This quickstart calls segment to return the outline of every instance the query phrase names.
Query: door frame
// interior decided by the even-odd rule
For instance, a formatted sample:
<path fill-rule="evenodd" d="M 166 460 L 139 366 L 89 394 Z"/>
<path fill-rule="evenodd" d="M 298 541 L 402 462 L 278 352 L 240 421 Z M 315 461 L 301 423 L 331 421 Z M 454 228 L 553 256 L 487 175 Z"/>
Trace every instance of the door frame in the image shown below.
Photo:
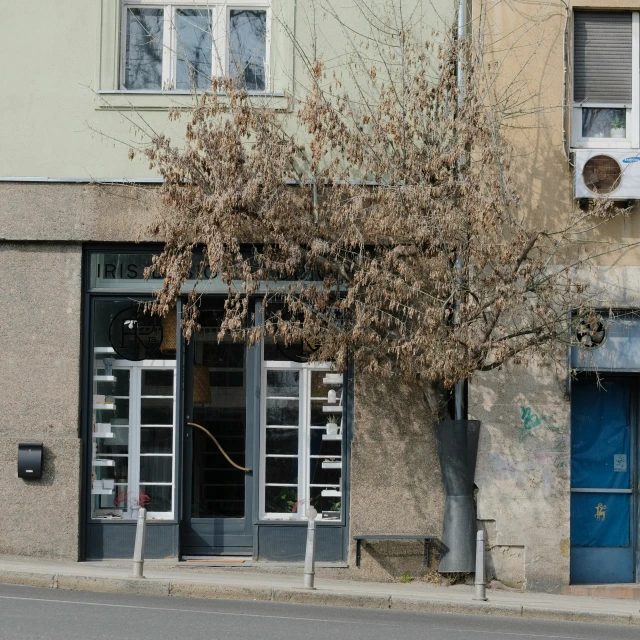
<path fill-rule="evenodd" d="M 632 585 L 640 583 L 640 374 L 624 373 L 612 373 L 600 374 L 599 378 L 604 382 L 611 381 L 629 381 L 631 390 L 630 405 L 630 420 L 631 424 L 629 452 L 630 478 L 630 532 L 632 555 L 634 561 Z M 579 381 L 595 380 L 595 374 L 584 372 L 580 374 Z M 597 493 L 597 490 L 575 490 L 570 487 L 570 496 L 574 493 Z M 571 415 L 571 437 L 573 440 L 573 415 Z M 572 459 L 572 447 L 569 454 Z M 609 493 L 609 491 L 602 491 L 599 493 Z M 572 582 L 572 584 L 582 584 Z"/>

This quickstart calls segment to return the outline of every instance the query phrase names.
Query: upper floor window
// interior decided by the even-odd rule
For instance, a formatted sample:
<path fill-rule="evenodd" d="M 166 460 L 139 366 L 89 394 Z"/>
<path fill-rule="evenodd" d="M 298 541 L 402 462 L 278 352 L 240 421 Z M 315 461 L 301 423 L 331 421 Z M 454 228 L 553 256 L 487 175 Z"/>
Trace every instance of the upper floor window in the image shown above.
<path fill-rule="evenodd" d="M 122 89 L 151 91 L 172 90 L 204 90 L 209 89 L 212 77 L 233 76 L 249 91 L 265 91 L 268 87 L 268 58 L 269 34 L 268 5 L 267 0 L 235 1 L 231 7 L 226 1 L 201 4 L 186 2 L 165 3 L 142 0 L 131 2 L 125 0 L 123 7 L 121 81 Z"/>
<path fill-rule="evenodd" d="M 619 148 L 638 147 L 640 143 L 640 122 L 638 117 L 640 97 L 637 90 L 640 85 L 638 57 L 640 53 L 638 12 L 626 11 L 576 11 L 574 15 L 572 144 L 576 147 L 599 148 Z"/>

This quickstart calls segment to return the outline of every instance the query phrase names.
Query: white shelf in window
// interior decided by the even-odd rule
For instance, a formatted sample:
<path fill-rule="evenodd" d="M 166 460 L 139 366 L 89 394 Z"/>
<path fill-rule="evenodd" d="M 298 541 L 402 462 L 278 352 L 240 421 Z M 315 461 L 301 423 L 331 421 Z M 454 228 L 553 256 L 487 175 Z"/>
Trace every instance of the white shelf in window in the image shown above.
<path fill-rule="evenodd" d="M 115 466 L 115 460 L 109 459 L 96 459 L 92 461 L 92 466 L 97 467 L 110 467 Z"/>
<path fill-rule="evenodd" d="M 111 489 L 92 489 L 91 492 L 92 495 L 113 495 L 113 490 Z"/>
<path fill-rule="evenodd" d="M 321 492 L 321 496 L 324 497 L 341 497 L 342 495 L 340 491 L 332 489 L 326 489 Z"/>
<path fill-rule="evenodd" d="M 93 438 L 113 438 L 114 434 L 110 432 L 93 432 L 92 435 Z"/>
<path fill-rule="evenodd" d="M 330 434 L 332 435 L 327 434 L 323 434 L 322 439 L 326 441 L 341 441 L 342 439 L 342 435 L 340 434 Z"/>
<path fill-rule="evenodd" d="M 117 406 L 113 403 L 94 403 L 94 410 L 115 410 Z"/>
<path fill-rule="evenodd" d="M 343 407 L 338 405 L 323 405 L 323 411 L 324 413 L 328 413 L 341 414 L 343 410 Z"/>
<path fill-rule="evenodd" d="M 342 375 L 339 375 L 339 377 L 333 378 L 330 376 L 333 374 L 328 374 L 322 381 L 324 385 L 338 386 L 342 386 L 343 384 L 343 380 Z"/>
<path fill-rule="evenodd" d="M 323 461 L 322 464 L 322 468 L 325 469 L 341 469 L 342 467 L 342 462 L 340 461 Z"/>
<path fill-rule="evenodd" d="M 109 376 L 103 375 L 95 375 L 93 378 L 94 381 L 99 382 L 116 382 L 117 378 L 113 375 Z"/>
<path fill-rule="evenodd" d="M 95 347 L 94 350 L 94 354 L 115 354 L 115 350 L 111 347 Z"/>

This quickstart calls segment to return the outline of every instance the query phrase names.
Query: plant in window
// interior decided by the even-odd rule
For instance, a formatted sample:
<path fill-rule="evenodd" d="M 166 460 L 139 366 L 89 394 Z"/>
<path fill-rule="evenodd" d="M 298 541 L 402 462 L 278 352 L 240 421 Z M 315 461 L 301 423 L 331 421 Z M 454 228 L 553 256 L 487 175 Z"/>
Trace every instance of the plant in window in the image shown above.
<path fill-rule="evenodd" d="M 615 115 L 611 122 L 611 132 L 610 134 L 612 138 L 622 138 L 626 137 L 626 123 L 624 118 L 619 115 Z"/>
<path fill-rule="evenodd" d="M 330 415 L 327 420 L 326 427 L 326 431 L 327 435 L 336 435 L 338 432 L 338 428 L 336 416 Z"/>

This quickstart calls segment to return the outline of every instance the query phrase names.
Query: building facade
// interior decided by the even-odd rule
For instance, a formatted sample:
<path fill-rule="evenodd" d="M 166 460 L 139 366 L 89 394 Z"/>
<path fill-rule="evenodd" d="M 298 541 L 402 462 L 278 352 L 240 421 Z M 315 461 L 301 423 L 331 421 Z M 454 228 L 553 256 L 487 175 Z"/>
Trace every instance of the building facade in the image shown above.
<path fill-rule="evenodd" d="M 582 336 L 583 349 L 566 350 L 554 364 L 539 363 L 530 368 L 512 367 L 472 381 L 472 414 L 483 422 L 476 475 L 478 519 L 487 531 L 494 571 L 507 583 L 525 583 L 527 588 L 560 591 L 573 584 L 637 583 L 640 579 L 638 498 L 639 474 L 638 430 L 635 386 L 640 366 L 636 348 L 639 270 L 636 159 L 640 143 L 638 118 L 639 80 L 638 19 L 640 2 L 574 0 L 553 3 L 505 2 L 473 3 L 476 17 L 484 12 L 483 34 L 489 58 L 500 63 L 496 88 L 514 98 L 508 136 L 514 148 L 513 160 L 523 212 L 540 228 L 554 230 L 585 210 L 594 198 L 609 198 L 629 212 L 612 220 L 594 219 L 592 233 L 576 256 L 596 255 L 578 277 L 590 285 L 594 304 L 602 309 L 602 327 L 593 327 L 593 339 Z"/>
<path fill-rule="evenodd" d="M 223 292 L 212 283 L 202 301 L 202 332 L 187 345 L 179 333 L 180 306 L 162 322 L 139 312 L 157 284 L 142 275 L 159 247 L 146 231 L 157 212 L 156 176 L 142 161 L 127 159 L 127 145 L 154 130 L 178 139 L 185 124 L 167 119 L 170 108 L 189 109 L 193 84 L 202 89 L 211 74 L 240 74 L 256 100 L 290 113 L 300 95 L 297 43 L 337 60 L 344 54 L 343 26 L 364 19 L 345 3 L 337 3 L 340 19 L 293 0 L 218 2 L 72 1 L 61 7 L 40 7 L 35 23 L 18 5 L 4 2 L 0 38 L 11 45 L 2 61 L 6 89 L 0 93 L 0 270 L 6 291 L 0 315 L 0 492 L 4 507 L 0 553 L 80 560 L 131 556 L 137 506 L 148 507 L 147 558 L 236 555 L 279 561 L 300 561 L 304 556 L 305 510 L 311 502 L 319 510 L 318 559 L 348 568 L 349 575 L 388 579 L 404 572 L 423 572 L 421 544 L 376 543 L 365 548 L 360 569 L 355 567 L 354 535 L 372 533 L 441 534 L 444 499 L 432 424 L 414 387 L 368 378 L 352 370 L 338 376 L 327 366 L 312 366 L 305 362 L 305 348 L 216 342 Z M 588 277 L 598 289 L 602 308 L 616 310 L 616 319 L 605 314 L 605 341 L 552 365 L 516 366 L 473 378 L 470 385 L 470 416 L 482 422 L 475 481 L 478 523 L 487 532 L 489 572 L 510 586 L 558 592 L 575 582 L 640 582 L 637 547 L 639 466 L 635 311 L 640 307 L 639 228 L 635 209 L 627 216 L 597 227 L 597 239 L 621 250 L 601 255 Z M 624 188 L 624 202 L 637 199 L 630 170 L 616 183 L 615 166 L 634 169 L 640 152 L 640 0 L 474 3 L 470 26 L 500 63 L 500 84 L 517 88 L 524 106 L 512 134 L 525 211 L 546 226 L 565 218 L 595 190 Z M 430 32 L 454 24 L 458 9 L 451 0 L 416 2 L 415 20 Z M 42 479 L 17 478 L 18 444 L 41 441 L 45 447 Z M 592 374 L 596 370 L 605 376 L 599 387 Z"/>
<path fill-rule="evenodd" d="M 155 192 L 159 179 L 142 161 L 127 159 L 128 146 L 151 131 L 162 131 L 178 141 L 186 125 L 168 119 L 169 109 L 189 110 L 195 89 L 207 88 L 211 75 L 240 76 L 256 102 L 291 114 L 301 94 L 296 74 L 301 52 L 316 46 L 320 58 L 345 56 L 345 24 L 355 28 L 366 17 L 339 2 L 335 16 L 312 3 L 277 0 L 227 2 L 95 0 L 41 8 L 36 25 L 12 5 L 3 6 L 2 40 L 13 43 L 2 65 L 9 88 L 1 95 L 0 210 L 0 271 L 7 286 L 0 325 L 4 357 L 1 369 L 0 492 L 5 504 L 0 553 L 77 559 L 127 557 L 131 554 L 138 506 L 148 508 L 147 557 L 178 558 L 227 554 L 282 561 L 299 561 L 304 557 L 305 511 L 312 503 L 320 514 L 318 560 L 353 565 L 355 533 L 438 533 L 442 518 L 442 491 L 430 419 L 412 408 L 412 388 L 357 377 L 356 371 L 338 375 L 327 366 L 307 364 L 304 346 L 218 344 L 216 337 L 224 291 L 211 282 L 201 305 L 203 330 L 187 345 L 179 331 L 180 306 L 162 322 L 139 311 L 158 284 L 142 276 L 159 247 L 146 232 L 158 208 Z M 384 578 L 404 570 L 407 561 L 422 571 L 422 545 L 388 549 L 383 543 L 374 556 L 364 552 L 361 571 Z M 444 2 L 413 2 L 412 20 L 431 34 L 454 23 L 455 6 Z M 19 443 L 43 443 L 43 477 L 20 479 L 16 472 Z"/>

